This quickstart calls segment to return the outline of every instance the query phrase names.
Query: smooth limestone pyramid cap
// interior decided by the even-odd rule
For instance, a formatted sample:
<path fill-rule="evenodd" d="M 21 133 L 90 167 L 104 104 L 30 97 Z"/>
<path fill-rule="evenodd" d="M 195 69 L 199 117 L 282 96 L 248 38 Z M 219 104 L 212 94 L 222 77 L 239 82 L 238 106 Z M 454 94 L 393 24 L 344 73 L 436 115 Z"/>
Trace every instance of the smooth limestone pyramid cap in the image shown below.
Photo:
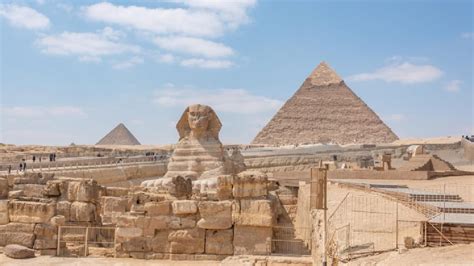
<path fill-rule="evenodd" d="M 305 80 L 301 86 L 295 93 L 281 108 L 261 131 L 257 135 L 251 143 L 256 144 L 264 144 L 273 146 L 305 144 L 330 143 L 342 144 L 363 143 L 388 143 L 399 139 L 392 131 L 377 115 L 371 108 L 350 89 L 336 72 L 325 62 L 321 62 Z"/>
<path fill-rule="evenodd" d="M 121 123 L 118 125 L 111 131 L 100 140 L 96 145 L 141 145 L 140 143 L 135 137 L 127 128 L 123 123 Z"/>
<path fill-rule="evenodd" d="M 308 78 L 309 80 L 310 78 L 311 84 L 312 84 L 316 86 L 322 86 L 332 84 L 337 84 L 343 81 L 339 76 L 327 63 L 323 61 L 315 68 Z"/>

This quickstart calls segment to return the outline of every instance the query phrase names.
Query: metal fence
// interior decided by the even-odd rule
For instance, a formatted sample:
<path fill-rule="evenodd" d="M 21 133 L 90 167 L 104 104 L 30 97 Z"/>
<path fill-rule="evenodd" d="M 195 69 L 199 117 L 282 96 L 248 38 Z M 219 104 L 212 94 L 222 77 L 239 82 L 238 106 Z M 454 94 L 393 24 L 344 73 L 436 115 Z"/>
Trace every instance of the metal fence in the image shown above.
<path fill-rule="evenodd" d="M 395 249 L 404 242 L 405 236 L 420 242 L 422 234 L 422 221 L 414 221 L 400 219 L 401 213 L 401 208 L 400 203 L 375 195 L 354 195 L 349 193 L 337 207 L 328 219 L 328 234 L 327 251 L 329 256 L 341 260 L 349 259 L 371 253 L 381 252 Z"/>
<path fill-rule="evenodd" d="M 63 256 L 67 257 L 70 256 L 79 257 L 94 254 L 105 256 L 114 256 L 115 236 L 115 227 L 96 227 L 74 226 L 60 226 L 58 229 L 57 256 Z"/>
<path fill-rule="evenodd" d="M 301 227 L 287 226 L 273 226 L 272 249 L 272 254 L 291 255 L 311 255 L 311 228 L 309 227 L 305 228 Z"/>

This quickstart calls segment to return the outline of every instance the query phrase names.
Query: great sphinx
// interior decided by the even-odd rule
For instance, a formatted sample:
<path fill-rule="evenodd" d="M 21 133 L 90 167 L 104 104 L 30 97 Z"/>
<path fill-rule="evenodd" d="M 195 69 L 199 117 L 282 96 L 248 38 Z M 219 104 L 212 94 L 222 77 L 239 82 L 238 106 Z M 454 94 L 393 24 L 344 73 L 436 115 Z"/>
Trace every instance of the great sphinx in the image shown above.
<path fill-rule="evenodd" d="M 219 135 L 222 125 L 218 117 L 212 108 L 206 105 L 196 104 L 186 108 L 176 126 L 179 136 L 179 140 L 174 150 L 169 162 L 167 172 L 164 177 L 154 180 L 144 181 L 141 186 L 153 187 L 165 186 L 170 183 L 172 178 L 179 177 L 187 178 L 193 180 L 193 187 L 203 185 L 211 187 L 218 175 L 235 174 L 246 169 L 242 160 L 234 160 L 240 156 L 230 156 L 225 152 L 222 144 L 219 139 Z"/>

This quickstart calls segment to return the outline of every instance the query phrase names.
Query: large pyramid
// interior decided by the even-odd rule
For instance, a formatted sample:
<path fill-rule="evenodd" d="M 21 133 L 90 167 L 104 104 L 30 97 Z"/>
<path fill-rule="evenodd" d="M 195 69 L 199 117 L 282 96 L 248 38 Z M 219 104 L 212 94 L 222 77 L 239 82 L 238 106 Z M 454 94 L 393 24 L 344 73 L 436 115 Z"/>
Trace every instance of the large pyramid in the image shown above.
<path fill-rule="evenodd" d="M 293 144 L 328 143 L 346 144 L 353 143 L 387 143 L 399 139 L 392 131 L 345 83 L 326 63 L 322 62 L 309 76 L 298 90 L 283 106 L 270 121 L 258 134 L 252 142 L 254 144 L 265 144 L 275 146 Z"/>
<path fill-rule="evenodd" d="M 121 123 L 118 125 L 111 131 L 100 140 L 96 145 L 140 145 L 140 143 L 131 132 L 127 129 L 123 123 Z"/>

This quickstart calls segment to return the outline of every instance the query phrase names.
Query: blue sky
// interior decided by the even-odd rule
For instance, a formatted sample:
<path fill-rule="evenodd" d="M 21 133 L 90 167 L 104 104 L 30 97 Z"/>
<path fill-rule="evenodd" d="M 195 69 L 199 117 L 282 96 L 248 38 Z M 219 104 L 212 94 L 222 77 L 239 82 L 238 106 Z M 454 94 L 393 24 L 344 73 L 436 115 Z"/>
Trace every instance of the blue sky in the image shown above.
<path fill-rule="evenodd" d="M 143 144 L 175 143 L 178 137 L 174 126 L 185 107 L 196 102 L 210 104 L 217 112 L 223 124 L 221 138 L 224 143 L 249 143 L 278 109 L 299 87 L 310 72 L 323 60 L 329 63 L 355 92 L 402 138 L 473 134 L 473 1 L 259 1 L 255 0 L 227 1 L 188 0 L 164 1 L 42 1 L 4 1 L 0 4 L 1 44 L 1 108 L 0 143 L 66 145 L 72 142 L 79 144 L 93 144 L 120 122 L 124 123 Z"/>

